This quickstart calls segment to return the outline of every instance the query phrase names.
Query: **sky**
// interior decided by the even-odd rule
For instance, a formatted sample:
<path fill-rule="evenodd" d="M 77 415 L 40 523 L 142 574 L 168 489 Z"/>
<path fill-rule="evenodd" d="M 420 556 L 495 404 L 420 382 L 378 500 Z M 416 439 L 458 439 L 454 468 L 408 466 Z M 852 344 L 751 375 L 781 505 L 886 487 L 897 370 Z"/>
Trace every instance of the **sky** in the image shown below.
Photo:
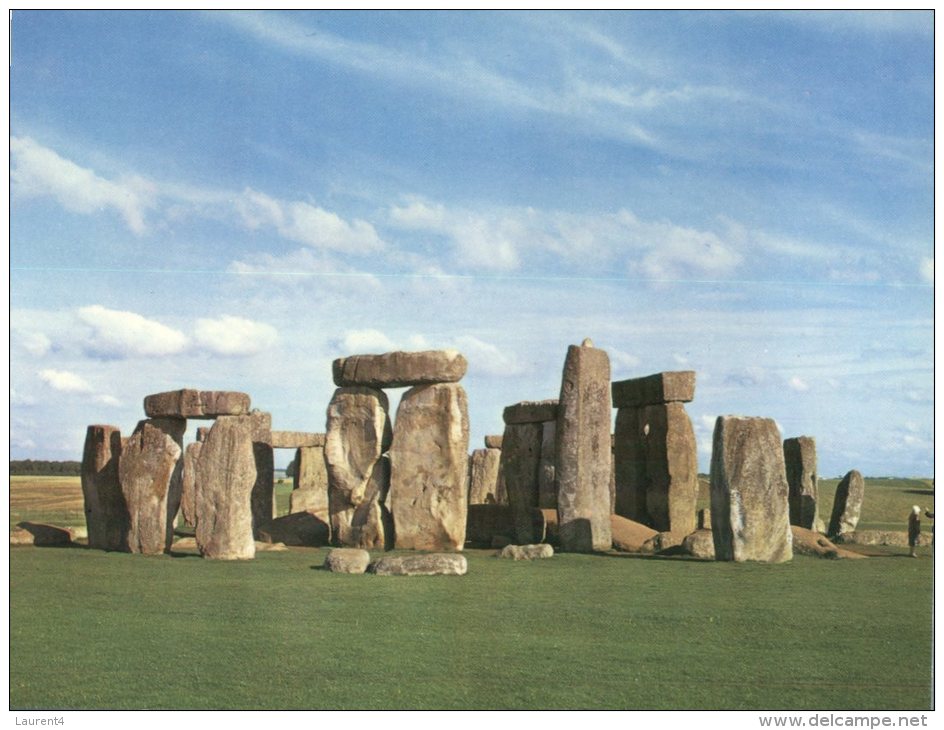
<path fill-rule="evenodd" d="M 128 435 L 142 417 L 144 395 L 186 387 L 247 392 L 278 430 L 324 431 L 335 357 L 398 350 L 459 349 L 466 357 L 472 449 L 503 429 L 502 408 L 514 402 L 558 397 L 566 348 L 588 337 L 609 355 L 613 381 L 673 370 L 697 371 L 695 399 L 687 405 L 698 443 L 700 471 L 708 472 L 713 428 L 719 414 L 775 418 L 784 438 L 805 435 L 816 438 L 820 475 L 933 475 L 933 15 L 929 12 L 420 12 L 229 12 L 13 11 L 10 79 L 10 456 L 15 459 L 81 459 L 87 424 L 113 424 Z M 293 453 L 277 451 L 276 466 L 285 466 Z M 400 391 L 389 391 L 394 418 Z"/>

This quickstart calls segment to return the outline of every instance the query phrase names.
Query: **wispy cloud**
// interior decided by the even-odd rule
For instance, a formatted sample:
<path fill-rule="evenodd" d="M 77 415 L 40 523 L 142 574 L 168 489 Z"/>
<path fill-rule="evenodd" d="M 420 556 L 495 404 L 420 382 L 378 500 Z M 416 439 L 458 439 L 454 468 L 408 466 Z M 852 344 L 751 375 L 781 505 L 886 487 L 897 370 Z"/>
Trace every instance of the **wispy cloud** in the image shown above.
<path fill-rule="evenodd" d="M 55 390 L 66 393 L 87 393 L 91 391 L 92 387 L 85 379 L 78 375 L 69 371 L 48 368 L 41 370 L 38 374 L 41 380 L 50 387 Z"/>
<path fill-rule="evenodd" d="M 182 332 L 166 325 L 133 312 L 109 309 L 99 305 L 91 305 L 78 309 L 78 318 L 92 329 L 88 342 L 89 348 L 92 352 L 108 357 L 164 356 L 179 353 L 188 345 L 188 339 Z"/>
<path fill-rule="evenodd" d="M 272 347 L 278 338 L 277 330 L 270 325 L 235 316 L 225 315 L 214 319 L 201 318 L 197 320 L 194 335 L 195 342 L 201 347 L 215 354 L 225 356 L 248 356 L 258 354 Z"/>

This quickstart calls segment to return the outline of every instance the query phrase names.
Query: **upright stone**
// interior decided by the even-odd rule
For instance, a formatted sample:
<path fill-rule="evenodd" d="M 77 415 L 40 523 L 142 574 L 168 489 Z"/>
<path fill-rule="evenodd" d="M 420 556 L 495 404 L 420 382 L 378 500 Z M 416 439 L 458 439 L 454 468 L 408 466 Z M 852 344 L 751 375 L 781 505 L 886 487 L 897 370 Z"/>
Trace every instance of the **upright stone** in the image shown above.
<path fill-rule="evenodd" d="M 582 552 L 610 550 L 612 544 L 609 503 L 610 437 L 611 408 L 609 359 L 605 351 L 594 348 L 589 338 L 582 345 L 569 347 L 563 370 L 556 435 L 557 441 L 556 475 L 561 550 Z"/>
<path fill-rule="evenodd" d="M 129 527 L 129 514 L 119 479 L 119 464 L 122 440 L 118 428 L 107 425 L 90 425 L 87 430 L 82 463 L 81 478 L 89 548 L 106 550 L 126 550 Z"/>
<path fill-rule="evenodd" d="M 647 510 L 646 499 L 648 482 L 647 473 L 646 435 L 644 431 L 644 408 L 623 407 L 618 409 L 615 427 L 614 459 L 615 481 L 615 514 L 639 523 L 649 525 L 650 521 Z"/>
<path fill-rule="evenodd" d="M 185 448 L 182 472 L 182 489 L 180 511 L 186 524 L 192 527 L 196 526 L 196 510 L 195 512 L 197 486 L 196 473 L 196 465 L 205 440 L 205 434 L 203 440 L 193 442 Z"/>
<path fill-rule="evenodd" d="M 131 436 L 124 442 L 119 461 L 119 477 L 121 488 L 129 513 L 128 550 L 134 553 L 159 554 L 169 550 L 173 535 L 173 522 L 178 510 L 181 496 L 182 438 L 186 428 L 186 420 L 179 418 L 154 418 L 140 421 Z"/>
<path fill-rule="evenodd" d="M 532 510 L 538 506 L 539 498 L 539 475 L 541 459 L 541 450 L 544 430 L 542 423 L 508 423 L 505 428 L 500 459 L 500 469 L 504 480 L 507 496 L 515 526 L 515 542 L 522 544 L 529 544 L 535 541 L 533 531 Z"/>
<path fill-rule="evenodd" d="M 388 414 L 388 399 L 382 391 L 367 387 L 342 387 L 335 391 L 327 409 L 327 427 L 324 455 L 328 476 L 328 497 L 332 542 L 338 546 L 355 547 L 352 525 L 356 509 L 368 498 L 368 491 L 378 460 L 391 444 L 391 431 Z M 382 525 L 377 525 L 378 530 L 383 531 Z"/>
<path fill-rule="evenodd" d="M 338 359 L 333 362 L 333 375 L 335 384 L 340 387 L 364 386 L 374 388 L 394 388 L 433 384 L 458 382 L 465 374 L 468 366 L 465 358 L 456 349 L 443 351 L 395 352 L 378 355 L 358 355 Z"/>
<path fill-rule="evenodd" d="M 540 508 L 557 509 L 557 496 L 555 475 L 556 469 L 556 420 L 542 423 L 542 436 L 538 472 L 538 501 L 537 506 Z"/>
<path fill-rule="evenodd" d="M 306 446 L 297 449 L 294 462 L 295 466 L 293 478 L 293 490 L 290 496 L 290 513 L 308 512 L 323 515 L 325 522 L 329 521 L 328 476 L 323 446 Z"/>
<path fill-rule="evenodd" d="M 469 462 L 469 504 L 498 504 L 501 449 L 487 448 L 473 450 Z"/>
<path fill-rule="evenodd" d="M 698 493 L 697 466 L 697 446 L 692 424 L 681 402 L 671 402 L 666 404 L 645 406 L 641 411 L 644 422 L 641 430 L 645 436 L 646 462 L 646 507 L 650 526 L 659 531 L 669 531 L 687 534 L 697 529 L 696 504 Z"/>
<path fill-rule="evenodd" d="M 813 437 L 801 436 L 784 440 L 783 447 L 786 475 L 789 488 L 789 500 L 790 524 L 809 529 L 813 529 L 818 520 L 817 500 L 817 462 L 815 441 Z"/>
<path fill-rule="evenodd" d="M 252 416 L 221 416 L 216 420 L 203 444 L 196 466 L 196 543 L 201 554 L 207 558 L 230 560 L 252 559 L 255 554 L 252 497 L 257 478 L 253 438 L 259 422 Z"/>
<path fill-rule="evenodd" d="M 789 523 L 788 487 L 786 479 L 781 438 L 776 424 L 772 419 L 722 416 L 717 419 L 714 432 L 710 475 L 712 532 L 717 560 L 783 562 L 792 559 L 792 535 Z"/>
<path fill-rule="evenodd" d="M 391 550 L 394 546 L 394 531 L 392 517 L 385 503 L 390 485 L 390 462 L 387 455 L 382 455 L 375 464 L 365 492 L 364 500 L 355 507 L 351 520 L 350 532 L 341 536 L 345 545 L 365 549 L 378 549 Z"/>
<path fill-rule="evenodd" d="M 144 400 L 145 414 L 151 418 L 166 417 L 192 419 L 211 419 L 223 415 L 247 415 L 250 411 L 250 397 L 244 393 L 229 391 L 200 391 L 193 389 L 183 389 L 175 391 L 165 392 L 146 396 Z"/>
<path fill-rule="evenodd" d="M 256 480 L 253 486 L 251 499 L 253 527 L 254 535 L 264 525 L 268 524 L 275 516 L 274 481 L 274 453 L 272 445 L 271 414 L 254 409 L 249 415 L 252 432 L 252 443 L 256 473 Z"/>
<path fill-rule="evenodd" d="M 828 532 L 829 537 L 839 536 L 847 533 L 854 532 L 860 517 L 861 509 L 864 498 L 865 483 L 863 477 L 859 471 L 851 470 L 844 477 L 838 485 L 835 495 Z"/>
<path fill-rule="evenodd" d="M 403 395 L 398 408 L 390 452 L 391 470 L 390 499 L 396 534 L 395 544 L 398 549 L 438 550 L 444 549 L 462 550 L 465 540 L 467 509 L 467 472 L 469 429 L 467 395 L 459 384 L 447 383 L 414 387 Z"/>

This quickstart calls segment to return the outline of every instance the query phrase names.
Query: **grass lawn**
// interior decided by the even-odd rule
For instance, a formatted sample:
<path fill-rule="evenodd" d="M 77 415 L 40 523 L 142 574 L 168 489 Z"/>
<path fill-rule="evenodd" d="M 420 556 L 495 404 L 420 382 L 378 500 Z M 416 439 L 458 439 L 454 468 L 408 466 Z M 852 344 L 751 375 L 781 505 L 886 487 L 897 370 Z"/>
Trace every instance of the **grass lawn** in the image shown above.
<path fill-rule="evenodd" d="M 69 548 L 24 548 L 10 550 L 10 708 L 457 709 L 567 708 L 924 710 L 932 706 L 932 561 L 927 547 L 912 561 L 902 548 L 875 549 L 876 557 L 857 561 L 830 561 L 798 556 L 784 565 L 718 563 L 611 555 L 566 555 L 527 564 L 495 559 L 491 551 L 466 551 L 470 572 L 464 577 L 409 578 L 337 575 L 320 570 L 327 550 L 298 548 L 240 563 L 206 561 L 192 554 L 152 557 Z M 890 498 L 889 509 L 916 502 L 902 485 Z M 880 491 L 868 485 L 866 503 Z"/>

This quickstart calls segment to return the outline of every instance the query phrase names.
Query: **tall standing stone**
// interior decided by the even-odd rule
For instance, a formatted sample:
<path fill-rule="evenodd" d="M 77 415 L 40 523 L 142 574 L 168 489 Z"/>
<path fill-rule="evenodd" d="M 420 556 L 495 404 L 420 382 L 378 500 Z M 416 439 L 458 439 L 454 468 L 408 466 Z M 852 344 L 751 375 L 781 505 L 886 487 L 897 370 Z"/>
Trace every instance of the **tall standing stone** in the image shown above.
<path fill-rule="evenodd" d="M 469 462 L 469 504 L 498 504 L 501 450 L 495 448 L 473 449 Z"/>
<path fill-rule="evenodd" d="M 786 475 L 789 489 L 790 524 L 812 530 L 818 519 L 817 501 L 817 462 L 815 441 L 813 437 L 801 436 L 787 439 L 783 442 L 783 447 Z"/>
<path fill-rule="evenodd" d="M 272 443 L 271 414 L 254 409 L 249 415 L 252 432 L 252 441 L 256 473 L 256 481 L 253 486 L 251 499 L 253 526 L 254 533 L 258 533 L 259 528 L 271 521 L 275 516 L 274 481 L 274 453 Z"/>
<path fill-rule="evenodd" d="M 193 442 L 185 448 L 182 472 L 182 489 L 180 511 L 186 524 L 192 527 L 196 526 L 196 514 L 195 510 L 197 489 L 196 466 L 205 438 L 205 434 L 203 440 Z"/>
<path fill-rule="evenodd" d="M 503 446 L 500 457 L 500 469 L 504 480 L 507 496 L 515 527 L 515 541 L 521 544 L 529 544 L 534 542 L 531 512 L 539 505 L 539 477 L 541 458 L 541 448 L 543 437 L 543 423 L 536 423 L 510 423 L 506 425 L 503 437 Z"/>
<path fill-rule="evenodd" d="M 388 413 L 388 399 L 382 391 L 368 387 L 338 387 L 330 401 L 327 412 L 327 424 L 324 455 L 328 474 L 328 495 L 332 542 L 339 546 L 355 547 L 352 526 L 355 511 L 368 497 L 368 488 L 378 461 L 391 444 L 391 431 Z M 375 528 L 382 533 L 383 525 L 378 523 Z"/>
<path fill-rule="evenodd" d="M 469 426 L 467 396 L 462 386 L 454 383 L 416 386 L 403 395 L 398 408 L 390 452 L 391 472 L 390 500 L 396 535 L 395 545 L 399 549 L 439 550 L 444 549 L 462 550 L 465 540 L 467 509 L 467 473 Z"/>
<path fill-rule="evenodd" d="M 90 425 L 87 430 L 82 462 L 81 479 L 89 547 L 104 550 L 126 550 L 129 527 L 129 514 L 119 479 L 119 464 L 122 440 L 118 428 L 107 425 Z"/>
<path fill-rule="evenodd" d="M 196 479 L 199 486 L 196 493 L 196 542 L 201 554 L 207 558 L 230 560 L 251 559 L 255 556 L 252 497 L 257 478 L 253 436 L 258 424 L 252 416 L 220 416 L 210 429 L 196 464 Z"/>
<path fill-rule="evenodd" d="M 865 485 L 863 477 L 859 471 L 851 470 L 843 478 L 837 487 L 834 500 L 828 532 L 829 537 L 838 536 L 847 533 L 854 532 L 858 523 L 864 498 Z"/>
<path fill-rule="evenodd" d="M 329 514 L 328 497 L 328 476 L 323 444 L 322 446 L 305 446 L 297 449 L 294 463 L 293 490 L 290 496 L 290 513 L 309 512 L 322 515 L 326 522 Z"/>
<path fill-rule="evenodd" d="M 792 559 L 792 535 L 789 522 L 788 488 L 785 471 L 780 433 L 773 419 L 722 416 L 717 419 L 714 432 L 710 477 L 711 493 L 711 520 L 716 559 L 730 561 L 784 562 Z"/>
<path fill-rule="evenodd" d="M 178 510 L 181 496 L 182 438 L 186 428 L 186 420 L 179 418 L 155 418 L 140 421 L 131 436 L 124 442 L 119 462 L 119 477 L 122 491 L 129 512 L 128 548 L 132 553 L 159 554 L 169 550 L 173 535 L 173 522 Z"/>
<path fill-rule="evenodd" d="M 605 351 L 594 348 L 588 338 L 582 345 L 569 347 L 563 370 L 557 422 L 557 449 L 556 472 L 560 541 L 562 550 L 580 552 L 609 550 L 612 546 L 609 501 L 611 395 L 610 390 L 610 362 Z"/>
<path fill-rule="evenodd" d="M 557 425 L 555 420 L 542 423 L 542 435 L 538 474 L 538 508 L 557 509 L 557 496 L 555 475 L 556 469 L 556 431 Z"/>
<path fill-rule="evenodd" d="M 615 428 L 614 461 L 615 481 L 615 514 L 639 523 L 648 525 L 650 521 L 647 510 L 646 499 L 648 482 L 647 468 L 646 434 L 644 430 L 644 408 L 636 407 L 620 407 L 617 412 Z"/>
<path fill-rule="evenodd" d="M 344 544 L 352 547 L 366 549 L 394 549 L 394 528 L 392 516 L 385 504 L 390 486 L 390 462 L 387 455 L 382 455 L 375 464 L 365 492 L 364 500 L 356 506 L 351 518 L 350 530 L 344 537 Z"/>

